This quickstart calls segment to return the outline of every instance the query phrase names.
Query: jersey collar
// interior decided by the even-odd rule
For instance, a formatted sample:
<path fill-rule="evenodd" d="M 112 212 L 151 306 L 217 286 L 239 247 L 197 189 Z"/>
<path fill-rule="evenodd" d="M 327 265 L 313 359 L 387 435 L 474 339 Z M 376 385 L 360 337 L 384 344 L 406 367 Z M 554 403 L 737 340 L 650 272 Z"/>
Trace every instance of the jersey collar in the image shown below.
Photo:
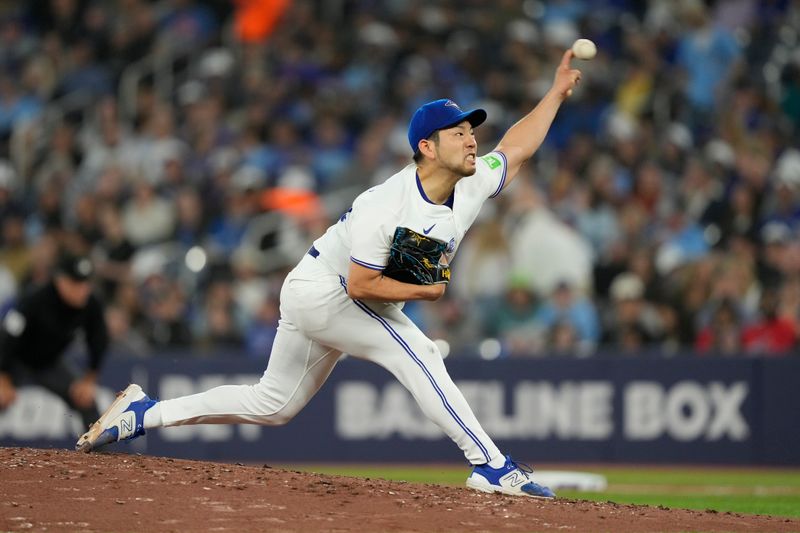
<path fill-rule="evenodd" d="M 437 204 L 428 198 L 423 188 L 417 171 L 415 175 L 416 184 L 419 192 L 422 198 L 428 203 L 434 205 L 442 205 L 446 206 L 452 210 L 454 202 L 455 188 L 444 204 Z"/>

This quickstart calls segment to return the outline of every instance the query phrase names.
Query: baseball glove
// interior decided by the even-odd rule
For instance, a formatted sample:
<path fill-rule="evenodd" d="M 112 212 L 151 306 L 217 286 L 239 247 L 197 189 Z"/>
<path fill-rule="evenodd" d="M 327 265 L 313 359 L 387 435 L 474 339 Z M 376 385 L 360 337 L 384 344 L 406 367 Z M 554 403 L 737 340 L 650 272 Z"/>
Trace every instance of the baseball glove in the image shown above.
<path fill-rule="evenodd" d="M 383 275 L 402 282 L 420 285 L 447 284 L 450 279 L 450 267 L 440 261 L 446 249 L 446 243 L 437 240 L 420 234 L 403 227 L 398 227 L 394 234 L 388 263 L 383 271 Z"/>

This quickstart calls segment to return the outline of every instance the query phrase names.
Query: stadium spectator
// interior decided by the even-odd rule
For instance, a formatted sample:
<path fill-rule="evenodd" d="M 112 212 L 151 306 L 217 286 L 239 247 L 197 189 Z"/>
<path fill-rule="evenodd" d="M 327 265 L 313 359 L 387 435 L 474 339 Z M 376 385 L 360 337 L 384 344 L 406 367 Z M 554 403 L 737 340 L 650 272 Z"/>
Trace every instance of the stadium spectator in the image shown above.
<path fill-rule="evenodd" d="M 139 288 L 143 320 L 142 329 L 149 344 L 157 349 L 184 348 L 191 346 L 193 340 L 189 320 L 189 304 L 184 290 L 175 280 L 160 272 L 155 272 L 148 276 Z"/>
<path fill-rule="evenodd" d="M 246 350 L 246 354 L 253 359 L 262 360 L 269 351 L 271 346 L 277 333 L 278 321 L 280 317 L 279 308 L 279 302 L 276 298 L 267 296 L 262 301 L 248 321 L 244 333 Z"/>
<path fill-rule="evenodd" d="M 767 290 L 762 295 L 760 305 L 760 317 L 756 322 L 745 328 L 743 332 L 743 347 L 749 354 L 771 356 L 787 355 L 797 344 L 797 332 L 794 319 L 779 314 L 779 296 L 776 290 Z"/>
<path fill-rule="evenodd" d="M 209 351 L 216 350 L 220 351 L 234 347 L 243 347 L 245 328 L 243 310 L 237 305 L 230 280 L 223 278 L 219 278 L 211 281 L 204 294 L 204 299 L 200 304 L 192 321 L 193 337 L 198 342 L 200 346 Z"/>
<path fill-rule="evenodd" d="M 684 93 L 688 101 L 687 117 L 696 128 L 707 128 L 707 119 L 711 118 L 722 88 L 730 79 L 734 67 L 740 56 L 739 46 L 731 32 L 722 26 L 715 25 L 708 13 L 705 4 L 700 0 L 688 0 L 680 3 L 680 16 L 689 29 L 677 42 L 676 63 L 686 74 Z"/>
<path fill-rule="evenodd" d="M 586 354 L 586 350 L 581 347 L 574 327 L 567 321 L 557 322 L 550 328 L 546 348 L 548 355 L 559 356 L 573 356 L 577 354 Z"/>
<path fill-rule="evenodd" d="M 736 303 L 727 299 L 720 302 L 713 313 L 710 323 L 699 331 L 694 347 L 700 354 L 723 355 L 729 356 L 742 354 L 742 325 Z"/>
<path fill-rule="evenodd" d="M 108 328 L 110 341 L 109 350 L 109 357 L 117 357 L 122 358 L 135 357 L 142 358 L 152 356 L 152 351 L 147 341 L 141 333 L 132 325 L 130 316 L 126 310 L 122 307 L 117 305 L 109 305 L 105 311 L 105 318 Z"/>
<path fill-rule="evenodd" d="M 633 354 L 639 351 L 653 348 L 659 340 L 662 330 L 661 320 L 653 305 L 644 299 L 645 289 L 644 283 L 637 275 L 630 272 L 625 272 L 615 277 L 610 287 L 611 308 L 603 315 L 605 322 L 603 329 L 604 342 L 610 349 L 620 349 L 623 353 Z"/>
<path fill-rule="evenodd" d="M 464 300 L 477 302 L 480 308 L 488 309 L 502 299 L 506 289 L 511 267 L 510 247 L 502 227 L 497 219 L 490 218 L 485 221 L 476 223 L 472 228 L 471 239 L 467 240 L 460 251 L 458 267 L 452 276 L 459 282 L 453 284 L 454 291 Z"/>
<path fill-rule="evenodd" d="M 526 279 L 519 277 L 511 280 L 506 290 L 504 298 L 497 307 L 488 314 L 485 330 L 489 336 L 496 337 L 500 340 L 504 347 L 504 352 L 509 356 L 524 356 L 534 354 L 540 354 L 543 346 L 545 331 L 537 324 L 536 317 L 537 302 L 534 294 L 529 287 L 529 283 Z"/>
<path fill-rule="evenodd" d="M 139 247 L 162 242 L 169 238 L 174 232 L 175 217 L 174 206 L 163 197 L 159 195 L 154 185 L 147 178 L 140 178 L 135 182 L 133 195 L 125 204 L 122 211 L 122 220 L 126 236 L 134 246 Z"/>
<path fill-rule="evenodd" d="M 187 250 L 193 246 L 200 244 L 204 241 L 206 234 L 204 207 L 202 201 L 196 189 L 188 186 L 184 186 L 177 190 L 175 196 L 176 222 L 172 239 L 182 245 Z"/>
<path fill-rule="evenodd" d="M 92 250 L 99 283 L 107 300 L 114 299 L 118 285 L 126 281 L 130 273 L 130 262 L 135 252 L 136 248 L 126 236 L 120 214 L 117 208 L 111 204 L 106 204 L 100 208 L 99 221 L 102 235 Z"/>
<path fill-rule="evenodd" d="M 3 219 L 0 234 L 0 242 L 2 242 L 2 248 L 0 248 L 0 263 L 10 270 L 17 282 L 21 284 L 32 267 L 32 255 L 31 250 L 32 246 L 26 241 L 24 230 L 24 217 L 22 213 L 10 213 Z"/>
<path fill-rule="evenodd" d="M 34 120 L 42 112 L 42 105 L 36 96 L 22 92 L 12 71 L 0 74 L 0 138 L 7 140 L 15 126 Z"/>
<path fill-rule="evenodd" d="M 589 354 L 593 352 L 599 340 L 601 332 L 598 316 L 593 304 L 583 296 L 576 293 L 574 288 L 566 280 L 558 283 L 547 300 L 537 310 L 535 320 L 543 329 L 550 331 L 557 327 L 572 329 L 571 335 L 575 338 L 576 353 Z M 554 335 L 554 340 L 559 341 L 562 350 L 567 340 Z M 558 334 L 566 337 L 567 331 L 562 331 Z"/>

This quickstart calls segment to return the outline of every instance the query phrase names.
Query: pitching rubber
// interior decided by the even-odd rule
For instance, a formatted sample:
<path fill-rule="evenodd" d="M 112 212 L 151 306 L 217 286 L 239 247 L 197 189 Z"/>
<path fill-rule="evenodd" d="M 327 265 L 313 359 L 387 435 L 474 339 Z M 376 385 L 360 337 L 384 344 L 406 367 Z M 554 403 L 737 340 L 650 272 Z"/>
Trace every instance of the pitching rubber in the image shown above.
<path fill-rule="evenodd" d="M 87 453 L 93 449 L 109 442 L 97 442 L 103 432 L 108 427 L 108 423 L 118 417 L 126 409 L 130 402 L 138 400 L 146 396 L 138 384 L 130 384 L 125 390 L 118 393 L 116 398 L 110 406 L 96 422 L 78 440 L 75 447 L 76 450 Z"/>

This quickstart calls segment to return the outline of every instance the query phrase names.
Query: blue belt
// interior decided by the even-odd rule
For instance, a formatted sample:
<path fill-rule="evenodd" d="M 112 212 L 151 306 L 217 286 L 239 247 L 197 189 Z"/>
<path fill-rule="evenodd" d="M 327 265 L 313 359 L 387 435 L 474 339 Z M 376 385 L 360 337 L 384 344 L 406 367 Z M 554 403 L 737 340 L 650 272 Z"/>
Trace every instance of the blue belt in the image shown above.
<path fill-rule="evenodd" d="M 320 252 L 312 245 L 308 251 L 307 253 L 314 258 L 317 258 L 320 254 Z"/>

